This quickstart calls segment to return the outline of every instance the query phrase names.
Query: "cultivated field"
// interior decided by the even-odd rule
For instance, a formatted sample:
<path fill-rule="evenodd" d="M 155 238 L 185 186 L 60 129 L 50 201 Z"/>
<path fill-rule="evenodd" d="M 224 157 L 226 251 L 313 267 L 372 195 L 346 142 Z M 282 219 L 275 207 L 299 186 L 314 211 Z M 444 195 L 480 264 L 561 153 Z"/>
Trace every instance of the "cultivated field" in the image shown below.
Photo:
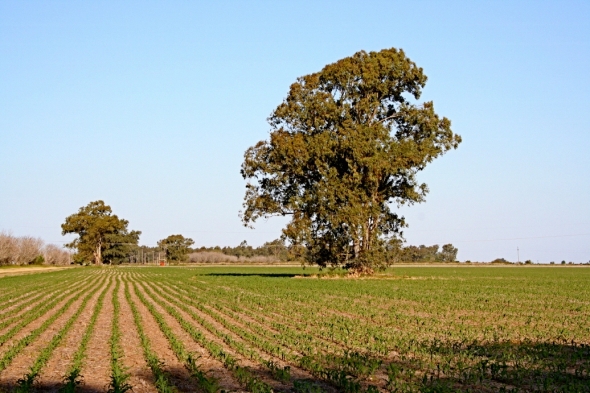
<path fill-rule="evenodd" d="M 372 279 L 322 278 L 308 277 L 314 270 L 295 268 L 162 268 L 83 268 L 0 279 L 0 391 L 125 391 L 144 392 L 245 391 L 346 392 L 547 391 L 590 392 L 590 268 L 561 267 L 405 267 Z"/>

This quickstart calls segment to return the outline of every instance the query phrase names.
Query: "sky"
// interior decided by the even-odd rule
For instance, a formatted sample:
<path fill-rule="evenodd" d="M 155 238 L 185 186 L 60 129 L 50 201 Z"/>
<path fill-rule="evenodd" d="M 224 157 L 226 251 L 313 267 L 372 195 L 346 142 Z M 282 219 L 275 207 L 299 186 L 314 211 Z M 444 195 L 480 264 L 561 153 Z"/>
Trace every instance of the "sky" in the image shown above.
<path fill-rule="evenodd" d="M 435 160 L 418 177 L 431 189 L 425 203 L 399 209 L 410 225 L 403 233 L 408 244 L 455 244 L 460 261 L 520 260 L 589 262 L 590 254 L 590 1 L 476 1 L 454 2 L 422 1 L 218 1 L 212 2 L 164 1 L 0 1 L 0 229 L 18 236 L 31 235 L 59 245 L 72 238 L 60 235 L 65 218 L 93 200 L 104 200 L 119 217 L 129 220 L 129 228 L 143 231 L 140 242 L 149 246 L 176 232 L 194 239 L 196 246 L 235 246 L 243 240 L 255 246 L 279 237 L 285 218 L 263 220 L 252 229 L 244 228 L 239 218 L 246 184 L 239 172 L 245 150 L 269 135 L 268 115 L 280 104 L 297 77 L 319 71 L 325 65 L 358 52 L 400 47 L 429 76 L 421 100 L 434 102 L 436 112 L 452 121 L 452 130 L 464 138 L 460 147 Z"/>

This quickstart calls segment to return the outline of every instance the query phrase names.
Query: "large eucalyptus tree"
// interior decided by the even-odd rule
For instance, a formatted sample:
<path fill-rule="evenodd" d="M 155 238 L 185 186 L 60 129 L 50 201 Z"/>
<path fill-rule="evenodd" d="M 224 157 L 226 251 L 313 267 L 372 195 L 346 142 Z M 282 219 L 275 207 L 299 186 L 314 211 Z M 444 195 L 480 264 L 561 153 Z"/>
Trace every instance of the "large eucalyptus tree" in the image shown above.
<path fill-rule="evenodd" d="M 246 151 L 240 174 L 248 180 L 242 217 L 244 225 L 252 225 L 258 218 L 277 215 L 292 216 L 282 235 L 294 245 L 304 248 L 307 260 L 320 266 L 335 265 L 366 271 L 386 265 L 387 240 L 399 237 L 405 224 L 404 218 L 393 211 L 391 207 L 422 202 L 428 190 L 427 186 L 417 181 L 416 174 L 438 156 L 459 145 L 461 138 L 452 132 L 450 120 L 435 113 L 432 102 L 417 102 L 427 79 L 422 70 L 401 51 L 394 48 L 375 52 L 360 52 L 326 66 L 319 72 L 301 77 L 291 86 L 288 96 L 274 111 L 269 118 L 271 129 L 269 140 L 261 141 Z"/>

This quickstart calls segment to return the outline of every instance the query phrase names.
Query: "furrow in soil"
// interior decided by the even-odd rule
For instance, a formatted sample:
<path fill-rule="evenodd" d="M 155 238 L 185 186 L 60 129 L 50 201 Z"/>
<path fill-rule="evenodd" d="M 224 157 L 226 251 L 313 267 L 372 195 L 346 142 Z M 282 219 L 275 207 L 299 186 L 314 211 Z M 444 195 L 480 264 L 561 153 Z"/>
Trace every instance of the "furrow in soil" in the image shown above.
<path fill-rule="evenodd" d="M 102 308 L 98 316 L 94 330 L 88 344 L 86 359 L 81 371 L 82 379 L 82 385 L 79 391 L 84 392 L 89 392 L 106 391 L 108 387 L 111 370 L 110 369 L 110 351 L 109 342 L 111 331 L 112 317 L 113 313 L 112 300 L 114 285 L 111 285 L 105 296 Z M 113 276 L 109 276 L 104 285 L 113 280 Z"/>
<path fill-rule="evenodd" d="M 117 295 L 120 303 L 120 312 L 119 319 L 121 334 L 121 346 L 123 350 L 123 356 L 121 360 L 127 372 L 130 374 L 129 383 L 133 388 L 133 393 L 154 393 L 158 391 L 154 385 L 154 378 L 152 373 L 144 358 L 139 337 L 135 326 L 131 309 L 125 298 L 123 286 L 122 284 Z"/>

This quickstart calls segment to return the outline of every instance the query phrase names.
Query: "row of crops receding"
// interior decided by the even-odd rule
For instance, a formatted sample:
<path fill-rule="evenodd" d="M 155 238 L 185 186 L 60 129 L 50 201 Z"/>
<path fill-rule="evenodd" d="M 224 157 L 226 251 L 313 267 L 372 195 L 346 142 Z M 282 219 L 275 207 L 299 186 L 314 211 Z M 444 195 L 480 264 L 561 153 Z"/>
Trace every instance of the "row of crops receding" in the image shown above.
<path fill-rule="evenodd" d="M 371 279 L 353 279 L 313 274 L 299 268 L 153 268 L 84 268 L 0 279 L 0 391 L 219 392 L 427 392 L 478 391 L 590 392 L 590 269 L 518 268 L 499 267 L 455 268 L 420 267 L 399 269 Z"/>

